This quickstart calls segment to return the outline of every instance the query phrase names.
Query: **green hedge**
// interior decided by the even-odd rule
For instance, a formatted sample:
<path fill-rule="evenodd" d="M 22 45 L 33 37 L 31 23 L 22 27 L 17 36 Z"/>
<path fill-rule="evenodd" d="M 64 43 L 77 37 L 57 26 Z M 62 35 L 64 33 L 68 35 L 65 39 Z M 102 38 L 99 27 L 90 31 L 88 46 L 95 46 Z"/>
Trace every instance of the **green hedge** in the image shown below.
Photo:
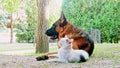
<path fill-rule="evenodd" d="M 120 41 L 120 1 L 118 0 L 64 0 L 63 3 L 63 4 L 62 8 L 65 14 L 66 15 L 68 20 L 72 23 L 81 28 L 85 28 L 87 30 L 91 28 L 99 29 L 101 32 L 102 42 L 109 42 L 107 43 L 112 42 L 110 43 L 114 42 L 118 42 L 119 39 Z"/>
<path fill-rule="evenodd" d="M 27 42 L 27 43 L 31 43 L 34 42 L 34 30 L 35 30 L 36 24 L 37 23 L 37 5 L 36 5 L 36 1 L 32 0 L 27 1 L 25 8 L 27 14 L 27 21 L 25 20 L 25 21 L 20 21 L 19 24 L 17 25 L 17 28 L 18 30 L 17 31 L 16 37 L 17 37 L 17 42 L 22 43 L 24 42 L 26 43 Z M 27 22 L 27 23 L 26 23 Z"/>
<path fill-rule="evenodd" d="M 82 28 L 86 29 L 86 31 L 92 28 L 97 29 L 99 29 L 101 32 L 102 42 L 118 42 L 119 39 L 120 41 L 120 1 L 118 0 L 63 0 L 62 9 L 64 12 L 67 18 L 70 22 L 74 24 L 80 28 Z M 28 16 L 27 19 L 27 26 L 25 27 L 24 25 L 20 24 L 18 28 L 17 37 L 18 42 L 33 42 L 34 38 L 34 33 L 35 25 L 37 20 L 36 15 L 37 17 L 37 10 L 36 1 L 32 0 L 29 0 L 31 1 L 27 3 L 26 11 Z M 50 5 L 51 5 L 50 14 L 50 21 L 49 25 L 51 26 L 58 17 L 59 19 L 60 13 L 58 12 L 56 13 L 51 11 L 60 11 L 60 8 L 57 8 L 57 6 L 52 6 L 56 4 L 57 3 L 52 3 L 55 0 L 52 0 Z"/>

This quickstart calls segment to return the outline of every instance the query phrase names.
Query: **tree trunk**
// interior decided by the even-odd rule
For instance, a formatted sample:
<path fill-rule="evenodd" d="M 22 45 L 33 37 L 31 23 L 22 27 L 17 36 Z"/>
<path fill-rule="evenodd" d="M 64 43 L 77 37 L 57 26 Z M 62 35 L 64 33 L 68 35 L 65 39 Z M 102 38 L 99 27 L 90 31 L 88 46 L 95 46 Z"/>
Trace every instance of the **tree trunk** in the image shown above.
<path fill-rule="evenodd" d="M 45 53 L 49 51 L 48 37 L 45 35 L 45 31 L 46 31 L 48 27 L 49 15 L 49 0 L 37 0 L 38 12 L 38 20 L 37 24 L 36 33 L 35 33 L 37 37 L 36 38 L 36 53 Z"/>
<path fill-rule="evenodd" d="M 10 24 L 11 22 L 10 29 L 10 43 L 13 43 L 13 24 L 12 15 L 11 13 L 10 21 L 11 19 Z"/>

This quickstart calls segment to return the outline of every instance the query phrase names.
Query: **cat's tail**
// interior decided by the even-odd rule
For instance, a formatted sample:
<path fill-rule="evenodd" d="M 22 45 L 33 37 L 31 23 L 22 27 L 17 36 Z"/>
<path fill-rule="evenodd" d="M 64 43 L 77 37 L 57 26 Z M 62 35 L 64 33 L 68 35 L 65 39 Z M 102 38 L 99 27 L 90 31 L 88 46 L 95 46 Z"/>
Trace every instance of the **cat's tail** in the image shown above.
<path fill-rule="evenodd" d="M 81 62 L 85 62 L 89 59 L 89 55 L 86 51 L 82 50 L 81 49 L 80 61 Z"/>

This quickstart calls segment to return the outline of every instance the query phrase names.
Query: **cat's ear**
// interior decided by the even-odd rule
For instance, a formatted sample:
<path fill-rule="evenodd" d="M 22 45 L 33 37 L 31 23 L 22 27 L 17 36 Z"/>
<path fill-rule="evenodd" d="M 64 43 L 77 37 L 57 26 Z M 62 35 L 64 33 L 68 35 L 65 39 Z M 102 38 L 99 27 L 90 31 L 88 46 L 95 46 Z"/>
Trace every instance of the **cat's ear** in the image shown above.
<path fill-rule="evenodd" d="M 65 34 L 65 38 L 68 38 L 67 34 L 66 36 Z"/>

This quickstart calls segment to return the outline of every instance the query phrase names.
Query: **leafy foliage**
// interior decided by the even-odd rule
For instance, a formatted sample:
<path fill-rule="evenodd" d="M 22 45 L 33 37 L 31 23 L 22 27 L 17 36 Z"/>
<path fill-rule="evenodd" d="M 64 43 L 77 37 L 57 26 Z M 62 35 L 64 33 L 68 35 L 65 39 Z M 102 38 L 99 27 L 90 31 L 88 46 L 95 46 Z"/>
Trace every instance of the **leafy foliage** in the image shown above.
<path fill-rule="evenodd" d="M 92 28 L 99 29 L 101 32 L 102 42 L 118 42 L 118 40 L 120 40 L 120 9 L 120 1 L 118 0 L 63 0 L 62 10 L 63 10 L 68 20 L 75 25 L 81 28 L 86 28 L 84 29 L 88 30 Z M 32 0 L 26 0 L 27 4 L 26 6 L 27 20 L 27 24 L 25 24 L 25 25 L 21 23 L 18 28 L 17 36 L 19 40 L 19 42 L 33 42 L 34 35 L 34 31 L 37 20 L 36 19 L 37 14 L 36 1 Z M 54 3 L 54 0 L 51 0 L 50 7 L 50 21 L 49 25 L 53 24 L 55 20 L 59 18 L 60 12 L 59 12 L 60 10 L 61 9 L 56 6 L 57 3 Z"/>
<path fill-rule="evenodd" d="M 11 31 L 10 34 L 10 43 L 13 43 L 13 29 L 14 25 L 13 21 L 12 17 L 13 19 L 12 15 L 15 11 L 16 12 L 19 6 L 22 1 L 22 0 L 17 1 L 19 0 L 3 0 L 1 1 L 3 4 L 4 9 L 8 12 L 9 15 L 10 13 L 10 23 L 7 25 L 8 29 L 9 27 Z"/>
<path fill-rule="evenodd" d="M 120 41 L 120 18 L 119 20 L 120 16 L 120 1 L 116 0 L 64 0 L 62 8 L 69 21 L 71 22 L 77 26 L 81 28 L 85 28 L 87 30 L 91 28 L 99 29 L 101 31 L 102 41 L 103 42 L 118 42 L 119 39 Z"/>
<path fill-rule="evenodd" d="M 17 38 L 17 42 L 21 43 L 22 41 L 22 43 L 25 42 L 33 42 L 34 38 L 33 39 L 34 33 L 31 29 L 30 31 L 29 27 L 25 24 L 21 23 L 19 23 L 17 27 L 19 30 L 17 30 L 17 35 L 16 33 Z"/>
<path fill-rule="evenodd" d="M 5 10 L 9 12 L 9 13 L 13 13 L 14 12 L 18 9 L 19 5 L 22 1 L 23 0 L 3 0 L 1 1 L 5 4 L 3 5 L 5 9 Z"/>
<path fill-rule="evenodd" d="M 28 0 L 30 1 L 27 1 L 26 7 L 27 17 L 27 23 L 22 23 L 22 22 L 18 24 L 17 29 L 18 27 L 17 35 L 16 33 L 17 39 L 17 41 L 20 42 L 26 42 L 31 43 L 29 42 L 34 42 L 34 33 L 35 27 L 37 20 L 36 21 L 37 17 L 36 19 L 37 15 L 37 10 L 36 1 L 32 0 Z M 33 10 L 34 10 L 34 11 L 33 12 Z"/>
<path fill-rule="evenodd" d="M 7 22 L 8 22 L 5 16 L 4 15 L 0 15 L 0 23 L 3 23 L 5 26 Z"/>
<path fill-rule="evenodd" d="M 26 0 L 26 6 L 27 20 L 27 24 L 20 23 L 17 28 L 18 28 L 18 31 L 16 37 L 17 35 L 17 41 L 20 42 L 34 42 L 34 32 L 37 20 L 37 10 L 36 1 L 34 0 Z M 55 2 L 57 2 L 57 0 L 51 0 L 50 5 L 50 20 L 49 18 L 50 22 L 49 20 L 49 26 L 51 26 L 54 22 L 57 18 L 58 19 L 60 13 L 59 9 L 60 11 L 60 5 L 59 7 L 54 5 L 59 5 Z M 24 26 L 25 25 L 27 26 Z"/>

